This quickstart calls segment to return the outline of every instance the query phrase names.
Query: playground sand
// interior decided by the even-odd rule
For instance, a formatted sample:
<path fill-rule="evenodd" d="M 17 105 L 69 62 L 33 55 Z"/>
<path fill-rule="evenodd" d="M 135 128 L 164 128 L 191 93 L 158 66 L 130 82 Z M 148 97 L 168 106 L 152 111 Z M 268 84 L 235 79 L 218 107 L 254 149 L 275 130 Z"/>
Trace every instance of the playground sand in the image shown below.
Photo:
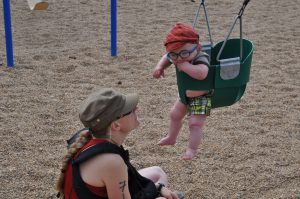
<path fill-rule="evenodd" d="M 66 150 L 66 140 L 73 133 L 82 127 L 78 118 L 78 106 L 87 95 L 99 87 L 112 87 L 123 92 L 137 92 L 140 96 L 139 114 L 141 123 L 139 128 L 131 134 L 126 142 L 126 147 L 130 150 L 133 164 L 140 168 L 155 165 L 161 166 L 169 176 L 170 188 L 183 191 L 188 199 L 215 198 L 300 198 L 300 73 L 298 57 L 300 53 L 299 33 L 300 29 L 300 4 L 293 0 L 277 1 L 251 1 L 245 11 L 243 19 L 243 37 L 252 40 L 255 46 L 250 81 L 243 97 L 239 102 L 231 106 L 213 110 L 205 125 L 205 137 L 199 149 L 199 153 L 193 161 L 184 161 L 180 158 L 187 144 L 188 134 L 187 122 L 185 122 L 175 147 L 159 147 L 155 144 L 164 136 L 168 127 L 169 118 L 168 113 L 177 96 L 174 67 L 166 69 L 166 77 L 159 80 L 152 79 L 152 70 L 164 52 L 163 41 L 168 30 L 177 21 L 192 22 L 199 1 L 179 0 L 166 1 L 158 0 L 145 1 L 131 0 L 118 2 L 118 57 L 110 58 L 110 8 L 109 1 L 85 0 L 65 0 L 63 1 L 51 1 L 47 11 L 30 11 L 26 1 L 11 1 L 15 63 L 15 69 L 6 69 L 6 63 L 3 18 L 4 13 L 0 12 L 0 192 L 0 198 L 55 198 L 56 192 L 53 188 L 55 181 L 59 174 L 61 160 Z M 226 0 L 222 1 L 211 0 L 206 2 L 214 42 L 223 41 L 243 1 Z M 201 18 L 197 27 L 202 41 L 208 39 L 202 9 Z M 237 25 L 232 36 L 239 36 Z"/>

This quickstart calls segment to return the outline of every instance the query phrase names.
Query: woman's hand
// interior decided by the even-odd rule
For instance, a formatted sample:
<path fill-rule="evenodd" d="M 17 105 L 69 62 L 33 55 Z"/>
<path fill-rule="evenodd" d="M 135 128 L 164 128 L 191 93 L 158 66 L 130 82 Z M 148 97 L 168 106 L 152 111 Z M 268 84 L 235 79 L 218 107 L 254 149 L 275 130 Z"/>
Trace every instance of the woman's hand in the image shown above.
<path fill-rule="evenodd" d="M 160 193 L 162 197 L 159 197 L 159 199 L 163 198 L 164 199 L 179 199 L 177 195 L 173 192 L 167 188 L 166 187 L 162 187 L 162 188 Z"/>

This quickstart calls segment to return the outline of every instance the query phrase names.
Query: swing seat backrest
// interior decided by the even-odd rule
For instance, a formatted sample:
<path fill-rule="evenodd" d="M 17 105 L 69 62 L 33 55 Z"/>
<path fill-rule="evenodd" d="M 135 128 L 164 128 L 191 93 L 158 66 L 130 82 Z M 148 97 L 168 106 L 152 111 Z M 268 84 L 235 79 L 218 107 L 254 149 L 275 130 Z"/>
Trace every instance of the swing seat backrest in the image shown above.
<path fill-rule="evenodd" d="M 212 46 L 211 42 L 203 42 L 202 45 L 202 51 L 209 55 L 209 60 L 211 57 Z"/>
<path fill-rule="evenodd" d="M 216 44 L 211 50 L 211 55 L 209 71 L 208 75 L 205 80 L 200 81 L 192 78 L 183 72 L 181 72 L 176 68 L 177 81 L 179 94 L 181 101 L 185 104 L 187 104 L 187 100 L 185 94 L 187 90 L 213 90 L 212 99 L 212 108 L 222 107 L 231 105 L 240 100 L 246 88 L 246 85 L 249 80 L 253 51 L 253 45 L 251 41 L 243 39 L 243 57 L 240 61 L 240 38 L 227 40 L 225 47 L 219 61 L 217 61 L 217 55 L 223 43 L 223 41 Z"/>

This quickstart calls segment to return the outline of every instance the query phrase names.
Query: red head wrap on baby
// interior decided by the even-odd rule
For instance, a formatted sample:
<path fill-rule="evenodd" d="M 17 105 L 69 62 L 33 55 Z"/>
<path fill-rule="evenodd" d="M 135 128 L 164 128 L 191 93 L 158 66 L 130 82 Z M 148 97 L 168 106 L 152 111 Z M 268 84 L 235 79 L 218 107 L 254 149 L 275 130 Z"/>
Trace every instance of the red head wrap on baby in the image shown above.
<path fill-rule="evenodd" d="M 181 23 L 177 23 L 170 31 L 167 35 L 166 39 L 164 43 L 164 44 L 168 53 L 172 51 L 182 47 L 183 46 L 187 43 L 193 43 L 198 44 L 199 42 L 199 35 L 191 26 Z"/>

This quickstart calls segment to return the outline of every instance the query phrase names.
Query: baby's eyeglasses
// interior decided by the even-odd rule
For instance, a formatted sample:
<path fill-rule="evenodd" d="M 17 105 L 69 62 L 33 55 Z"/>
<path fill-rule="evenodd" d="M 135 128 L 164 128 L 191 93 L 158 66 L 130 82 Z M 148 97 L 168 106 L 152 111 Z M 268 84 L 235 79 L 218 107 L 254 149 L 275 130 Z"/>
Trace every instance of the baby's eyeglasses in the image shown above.
<path fill-rule="evenodd" d="M 183 59 L 188 57 L 197 49 L 198 45 L 196 46 L 191 50 L 190 51 L 188 50 L 183 50 L 178 53 L 173 52 L 169 52 L 167 55 L 167 57 L 173 60 L 177 60 L 179 56 Z"/>

